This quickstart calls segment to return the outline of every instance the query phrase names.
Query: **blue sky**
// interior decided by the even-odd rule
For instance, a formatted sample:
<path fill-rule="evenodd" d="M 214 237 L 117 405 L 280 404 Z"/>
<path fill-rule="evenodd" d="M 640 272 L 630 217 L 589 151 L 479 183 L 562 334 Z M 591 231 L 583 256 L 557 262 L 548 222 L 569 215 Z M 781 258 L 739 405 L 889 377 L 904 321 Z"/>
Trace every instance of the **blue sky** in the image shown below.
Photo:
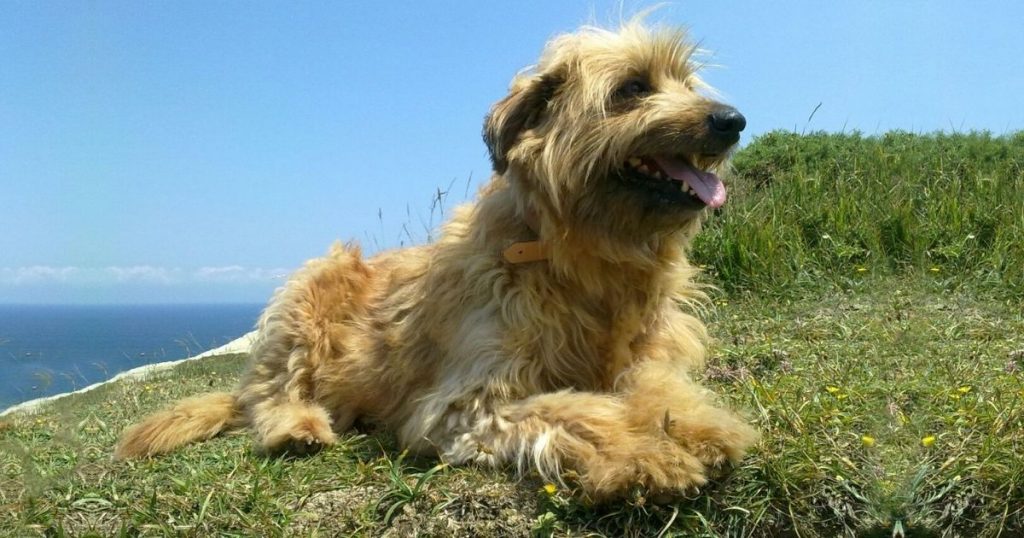
<path fill-rule="evenodd" d="M 611 23 L 649 4 L 591 1 L 442 2 L 5 2 L 0 17 L 0 302 L 263 302 L 290 271 L 337 240 L 358 239 L 370 252 L 425 239 L 431 225 L 430 200 L 438 188 L 451 188 L 448 206 L 467 197 L 489 174 L 487 155 L 479 135 L 484 113 L 503 95 L 514 72 L 534 62 L 546 39 L 587 22 Z M 881 132 L 894 128 L 917 131 L 986 129 L 998 134 L 1024 129 L 1024 2 L 829 1 L 738 2 L 677 2 L 658 9 L 651 20 L 686 25 L 709 54 L 705 78 L 749 118 L 745 138 L 776 129 Z"/>

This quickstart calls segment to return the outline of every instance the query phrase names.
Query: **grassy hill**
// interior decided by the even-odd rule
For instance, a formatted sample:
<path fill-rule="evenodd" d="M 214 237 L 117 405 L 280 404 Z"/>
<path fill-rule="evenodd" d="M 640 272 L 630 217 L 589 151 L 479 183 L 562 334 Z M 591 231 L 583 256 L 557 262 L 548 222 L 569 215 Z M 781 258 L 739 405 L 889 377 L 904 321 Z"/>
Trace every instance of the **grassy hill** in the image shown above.
<path fill-rule="evenodd" d="M 594 507 L 578 503 L 569 492 L 507 473 L 449 467 L 403 456 L 389 437 L 372 431 L 346 436 L 340 445 L 309 459 L 269 459 L 253 454 L 247 435 L 229 435 L 153 460 L 115 464 L 108 459 L 118 432 L 135 418 L 181 396 L 233 385 L 245 356 L 224 356 L 188 364 L 144 382 L 119 383 L 63 400 L 36 415 L 11 417 L 0 423 L 0 535 L 118 535 L 525 536 L 1024 536 L 1024 223 L 1024 136 L 886 134 L 882 136 L 770 133 L 737 154 L 728 205 L 711 219 L 695 247 L 694 258 L 707 267 L 707 280 L 720 287 L 706 321 L 717 340 L 704 382 L 749 416 L 764 435 L 753 453 L 734 471 L 691 498 L 659 507 L 640 495 L 614 506 Z"/>
<path fill-rule="evenodd" d="M 736 176 L 730 186 L 730 201 L 697 240 L 695 257 L 713 268 L 716 283 L 729 290 L 744 289 L 778 291 L 807 284 L 833 283 L 841 286 L 869 276 L 890 275 L 948 279 L 952 285 L 968 284 L 999 292 L 1024 292 L 1024 132 L 996 138 L 984 133 L 919 135 L 896 131 L 878 137 L 818 133 L 804 136 L 774 131 L 757 139 L 735 157 Z"/>

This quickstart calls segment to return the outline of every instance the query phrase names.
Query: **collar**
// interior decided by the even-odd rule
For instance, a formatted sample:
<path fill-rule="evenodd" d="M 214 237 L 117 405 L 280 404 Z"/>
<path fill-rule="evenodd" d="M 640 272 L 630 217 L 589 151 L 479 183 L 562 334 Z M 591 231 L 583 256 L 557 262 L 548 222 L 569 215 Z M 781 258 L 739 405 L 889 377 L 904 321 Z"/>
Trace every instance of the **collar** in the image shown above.
<path fill-rule="evenodd" d="M 527 226 L 538 238 L 537 240 L 529 241 L 522 241 L 513 243 L 503 251 L 503 257 L 507 263 L 516 264 L 526 263 L 544 260 L 548 258 L 548 248 L 546 244 L 539 239 L 540 231 L 540 222 L 536 212 L 531 209 L 527 209 L 523 219 Z"/>

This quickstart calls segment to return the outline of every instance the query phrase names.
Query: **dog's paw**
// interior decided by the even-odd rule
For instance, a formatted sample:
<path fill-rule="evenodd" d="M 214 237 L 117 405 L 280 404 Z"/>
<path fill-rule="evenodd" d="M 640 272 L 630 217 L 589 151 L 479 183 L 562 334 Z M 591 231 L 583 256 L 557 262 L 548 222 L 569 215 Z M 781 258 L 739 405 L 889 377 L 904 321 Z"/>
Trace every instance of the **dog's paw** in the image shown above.
<path fill-rule="evenodd" d="M 660 443 L 652 439 L 648 447 L 638 447 L 629 454 L 623 454 L 621 458 L 590 461 L 581 479 L 584 494 L 592 500 L 600 502 L 631 497 L 639 492 L 644 497 L 660 502 L 665 502 L 694 493 L 708 481 L 704 464 L 694 455 L 677 445 L 670 443 Z"/>
<path fill-rule="evenodd" d="M 329 436 L 322 433 L 316 434 L 309 432 L 291 432 L 291 436 L 276 439 L 273 445 L 267 447 L 268 453 L 300 457 L 310 456 L 318 453 L 326 447 L 333 444 L 336 440 L 335 436 L 332 432 Z"/>
<path fill-rule="evenodd" d="M 306 456 L 311 455 L 336 442 L 336 436 L 325 413 L 316 408 L 299 408 L 288 414 L 281 415 L 279 420 L 260 439 L 264 450 L 270 454 L 286 454 L 296 456 Z"/>
<path fill-rule="evenodd" d="M 750 446 L 759 439 L 756 430 L 731 413 L 721 409 L 715 409 L 708 411 L 704 411 L 698 419 L 691 416 L 681 416 L 674 419 L 667 410 L 661 426 L 666 434 L 699 460 L 709 470 L 721 469 L 740 460 Z"/>
<path fill-rule="evenodd" d="M 321 451 L 327 445 L 334 442 L 310 436 L 302 438 L 293 438 L 284 443 L 281 448 L 284 453 L 291 456 L 304 457 L 313 455 Z"/>
<path fill-rule="evenodd" d="M 667 469 L 659 469 L 654 472 L 647 471 L 642 485 L 647 497 L 657 504 L 664 504 L 683 497 L 696 494 L 702 486 L 707 483 L 708 477 L 702 466 L 698 468 L 692 465 L 688 467 L 682 466 Z"/>

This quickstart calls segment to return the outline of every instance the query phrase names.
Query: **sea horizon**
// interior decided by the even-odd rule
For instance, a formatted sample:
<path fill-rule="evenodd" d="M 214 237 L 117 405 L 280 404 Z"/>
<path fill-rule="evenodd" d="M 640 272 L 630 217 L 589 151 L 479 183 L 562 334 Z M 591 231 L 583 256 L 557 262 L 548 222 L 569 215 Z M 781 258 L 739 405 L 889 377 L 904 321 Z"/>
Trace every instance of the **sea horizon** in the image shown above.
<path fill-rule="evenodd" d="M 223 345 L 253 330 L 257 319 L 265 305 L 261 303 L 0 303 L 0 367 L 6 373 L 0 381 L 0 410 L 33 399 L 71 391 L 108 379 L 119 373 L 139 366 L 186 358 Z"/>

